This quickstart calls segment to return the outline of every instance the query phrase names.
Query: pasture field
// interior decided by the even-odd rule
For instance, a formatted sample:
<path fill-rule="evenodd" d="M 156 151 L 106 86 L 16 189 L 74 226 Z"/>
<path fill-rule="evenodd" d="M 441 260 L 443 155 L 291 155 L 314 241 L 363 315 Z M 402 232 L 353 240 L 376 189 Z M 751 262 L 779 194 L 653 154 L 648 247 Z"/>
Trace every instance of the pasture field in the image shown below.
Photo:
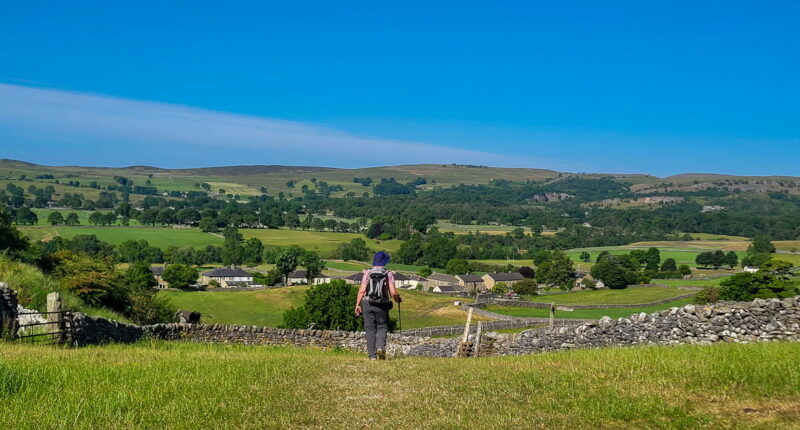
<path fill-rule="evenodd" d="M 556 311 L 556 318 L 581 319 L 599 319 L 604 316 L 608 316 L 612 318 L 622 318 L 643 312 L 648 313 L 656 312 L 674 307 L 679 307 L 691 303 L 691 299 L 681 299 L 665 304 L 653 306 L 634 308 L 591 309 L 584 310 L 564 311 Z M 543 309 L 527 308 L 519 307 L 491 305 L 484 308 L 488 311 L 516 317 L 526 317 L 545 318 L 549 317 L 549 309 Z"/>
<path fill-rule="evenodd" d="M 529 300 L 537 302 L 553 302 L 557 304 L 636 304 L 648 303 L 679 296 L 691 293 L 691 291 L 662 287 L 644 287 L 640 288 L 628 288 L 619 290 L 611 289 L 604 289 L 589 291 L 582 291 L 565 294 L 537 296 L 531 296 Z"/>
<path fill-rule="evenodd" d="M 715 285 L 719 285 L 721 281 L 727 278 L 727 276 L 722 276 L 706 279 L 691 279 L 687 280 L 679 279 L 653 279 L 650 283 L 674 287 L 684 286 L 691 287 L 705 287 Z"/>
<path fill-rule="evenodd" d="M 626 254 L 635 249 L 647 249 L 647 247 L 636 246 L 630 245 L 631 246 L 615 247 L 579 248 L 566 251 L 566 254 L 574 261 L 583 265 L 591 266 L 601 252 L 607 251 L 614 255 Z M 678 265 L 686 264 L 691 267 L 696 267 L 695 259 L 700 253 L 708 251 L 708 249 L 704 250 L 685 248 L 659 247 L 662 262 L 668 258 L 674 258 Z M 580 261 L 580 253 L 585 250 L 589 252 L 591 257 L 591 263 L 584 263 Z M 740 260 L 747 254 L 741 251 L 737 251 Z"/>
<path fill-rule="evenodd" d="M 95 235 L 101 240 L 117 245 L 128 240 L 147 240 L 150 245 L 165 249 L 170 246 L 203 248 L 208 245 L 215 245 L 222 246 L 223 238 L 202 232 L 198 229 L 177 229 L 166 227 L 134 227 L 114 226 L 108 227 L 72 226 L 18 226 L 19 230 L 33 240 L 49 240 L 57 236 L 69 239 L 77 235 Z"/>
<path fill-rule="evenodd" d="M 324 256 L 329 256 L 341 243 L 348 243 L 355 238 L 363 239 L 372 251 L 384 250 L 390 253 L 398 251 L 402 241 L 398 240 L 386 240 L 382 241 L 369 239 L 363 235 L 355 233 L 324 232 L 282 229 L 240 229 L 239 232 L 247 239 L 253 237 L 260 239 L 266 247 L 284 247 L 292 245 L 297 245 L 309 250 L 320 252 Z"/>
<path fill-rule="evenodd" d="M 290 308 L 303 305 L 307 286 L 306 285 L 255 291 L 218 291 L 196 292 L 162 291 L 157 293 L 166 297 L 180 309 L 201 312 L 204 323 L 238 324 L 277 327 L 283 320 L 283 313 Z M 402 323 L 404 329 L 465 323 L 466 312 L 452 304 L 457 299 L 420 291 L 402 290 Z M 391 311 L 392 318 L 397 318 L 397 307 Z"/>
<path fill-rule="evenodd" d="M 632 247 L 636 247 L 643 248 L 656 247 L 660 249 L 665 248 L 686 249 L 693 250 L 691 249 L 706 251 L 710 250 L 737 251 L 746 251 L 750 244 L 749 240 L 745 241 L 727 240 L 694 240 L 692 241 L 654 241 L 636 242 L 627 246 Z"/>
<path fill-rule="evenodd" d="M 81 226 L 92 226 L 89 222 L 89 217 L 94 211 L 63 209 L 47 209 L 33 208 L 32 210 L 37 216 L 38 220 L 37 225 L 43 226 L 47 226 L 51 225 L 47 221 L 47 217 L 53 212 L 60 212 L 65 219 L 67 215 L 73 212 L 77 214 Z M 140 225 L 138 221 L 134 219 L 130 219 L 128 223 L 132 226 L 136 226 Z M 110 210 L 99 210 L 99 212 L 104 213 L 113 212 Z"/>
<path fill-rule="evenodd" d="M 453 224 L 444 220 L 440 220 L 434 225 L 442 232 L 452 232 L 458 234 L 463 234 L 479 232 L 486 234 L 496 234 L 501 235 L 512 231 L 516 228 L 522 228 L 526 234 L 530 234 L 530 228 L 528 227 L 504 225 L 497 224 L 469 225 Z"/>
<path fill-rule="evenodd" d="M 726 235 L 706 233 L 689 233 L 694 240 L 705 241 L 750 241 L 751 239 L 747 237 L 739 236 Z M 677 234 L 685 234 L 681 232 Z"/>
<path fill-rule="evenodd" d="M 791 241 L 772 241 L 777 250 L 781 251 L 800 252 L 800 240 L 795 240 Z"/>
<path fill-rule="evenodd" d="M 378 428 L 453 429 L 561 428 L 567 429 L 624 428 L 796 428 L 800 422 L 800 374 L 796 370 L 796 357 L 800 355 L 800 343 L 725 344 L 588 349 L 524 356 L 469 359 L 404 358 L 370 363 L 360 354 L 312 349 L 211 345 L 176 342 L 143 343 L 69 349 L 13 344 L 0 346 L 0 427 L 24 430 L 43 428 L 109 429 L 152 428 L 310 428 L 327 429 Z M 384 415 L 363 406 L 369 401 L 381 405 Z"/>

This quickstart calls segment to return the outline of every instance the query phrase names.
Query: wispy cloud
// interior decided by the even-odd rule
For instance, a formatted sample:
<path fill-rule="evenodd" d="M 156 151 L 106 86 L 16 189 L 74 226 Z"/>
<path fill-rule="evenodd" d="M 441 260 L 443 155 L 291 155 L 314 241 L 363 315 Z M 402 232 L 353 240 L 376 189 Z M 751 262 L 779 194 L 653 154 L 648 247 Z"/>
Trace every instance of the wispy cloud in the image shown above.
<path fill-rule="evenodd" d="M 50 146 L 61 154 L 75 154 L 59 164 L 87 164 L 100 161 L 108 162 L 110 153 L 120 159 L 113 165 L 144 164 L 162 165 L 151 155 L 142 154 L 143 150 L 157 150 L 163 160 L 172 160 L 169 167 L 236 164 L 295 164 L 349 167 L 411 163 L 468 163 L 526 167 L 553 167 L 555 161 L 461 149 L 425 143 L 359 136 L 328 128 L 298 122 L 242 115 L 150 101 L 142 101 L 51 89 L 46 89 L 0 83 L 0 146 L 18 144 L 12 154 L 25 154 L 26 149 L 18 146 L 25 144 L 32 153 L 29 161 L 37 161 L 36 153 Z M 101 147 L 109 149 L 107 154 L 89 153 L 86 149 Z"/>

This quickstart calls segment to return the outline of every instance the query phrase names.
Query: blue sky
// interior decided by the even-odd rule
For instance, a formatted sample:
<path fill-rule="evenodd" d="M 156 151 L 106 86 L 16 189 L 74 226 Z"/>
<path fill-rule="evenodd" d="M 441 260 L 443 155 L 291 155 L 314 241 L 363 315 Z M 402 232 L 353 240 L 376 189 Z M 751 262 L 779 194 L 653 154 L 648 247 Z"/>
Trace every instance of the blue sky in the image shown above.
<path fill-rule="evenodd" d="M 286 164 L 346 167 L 425 162 L 459 162 L 591 172 L 638 172 L 665 175 L 686 172 L 800 175 L 800 2 L 675 1 L 621 2 L 282 2 L 85 2 L 1 2 L 0 16 L 0 157 L 50 164 L 185 167 L 242 164 Z"/>

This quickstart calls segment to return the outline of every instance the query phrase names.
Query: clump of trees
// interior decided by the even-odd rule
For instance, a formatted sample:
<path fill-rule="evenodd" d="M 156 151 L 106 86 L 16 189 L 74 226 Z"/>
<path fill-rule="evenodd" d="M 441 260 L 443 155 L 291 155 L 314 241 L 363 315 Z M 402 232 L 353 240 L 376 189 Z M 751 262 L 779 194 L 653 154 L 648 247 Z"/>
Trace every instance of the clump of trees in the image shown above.
<path fill-rule="evenodd" d="M 800 283 L 791 277 L 792 264 L 784 261 L 770 260 L 763 264 L 757 273 L 738 273 L 721 281 L 719 286 L 708 286 L 696 296 L 695 301 L 699 303 L 707 303 L 719 300 L 728 301 L 750 301 L 757 298 L 783 298 L 790 297 L 800 294 Z"/>

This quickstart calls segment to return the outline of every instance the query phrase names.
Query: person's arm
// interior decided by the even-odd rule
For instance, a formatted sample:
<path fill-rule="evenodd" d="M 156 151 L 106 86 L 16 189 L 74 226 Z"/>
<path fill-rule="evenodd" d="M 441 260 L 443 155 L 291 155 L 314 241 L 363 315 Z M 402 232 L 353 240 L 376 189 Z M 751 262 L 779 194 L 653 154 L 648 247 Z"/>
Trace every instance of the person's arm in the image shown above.
<path fill-rule="evenodd" d="M 395 301 L 395 302 L 400 303 L 401 299 L 399 294 L 396 288 L 395 283 L 394 276 L 394 272 L 389 272 L 388 279 L 389 288 L 389 292 L 391 296 Z"/>
<path fill-rule="evenodd" d="M 361 314 L 362 310 L 361 306 L 361 302 L 366 292 L 368 282 L 368 278 L 366 272 L 364 272 L 358 293 L 355 308 L 355 315 L 358 316 Z"/>

